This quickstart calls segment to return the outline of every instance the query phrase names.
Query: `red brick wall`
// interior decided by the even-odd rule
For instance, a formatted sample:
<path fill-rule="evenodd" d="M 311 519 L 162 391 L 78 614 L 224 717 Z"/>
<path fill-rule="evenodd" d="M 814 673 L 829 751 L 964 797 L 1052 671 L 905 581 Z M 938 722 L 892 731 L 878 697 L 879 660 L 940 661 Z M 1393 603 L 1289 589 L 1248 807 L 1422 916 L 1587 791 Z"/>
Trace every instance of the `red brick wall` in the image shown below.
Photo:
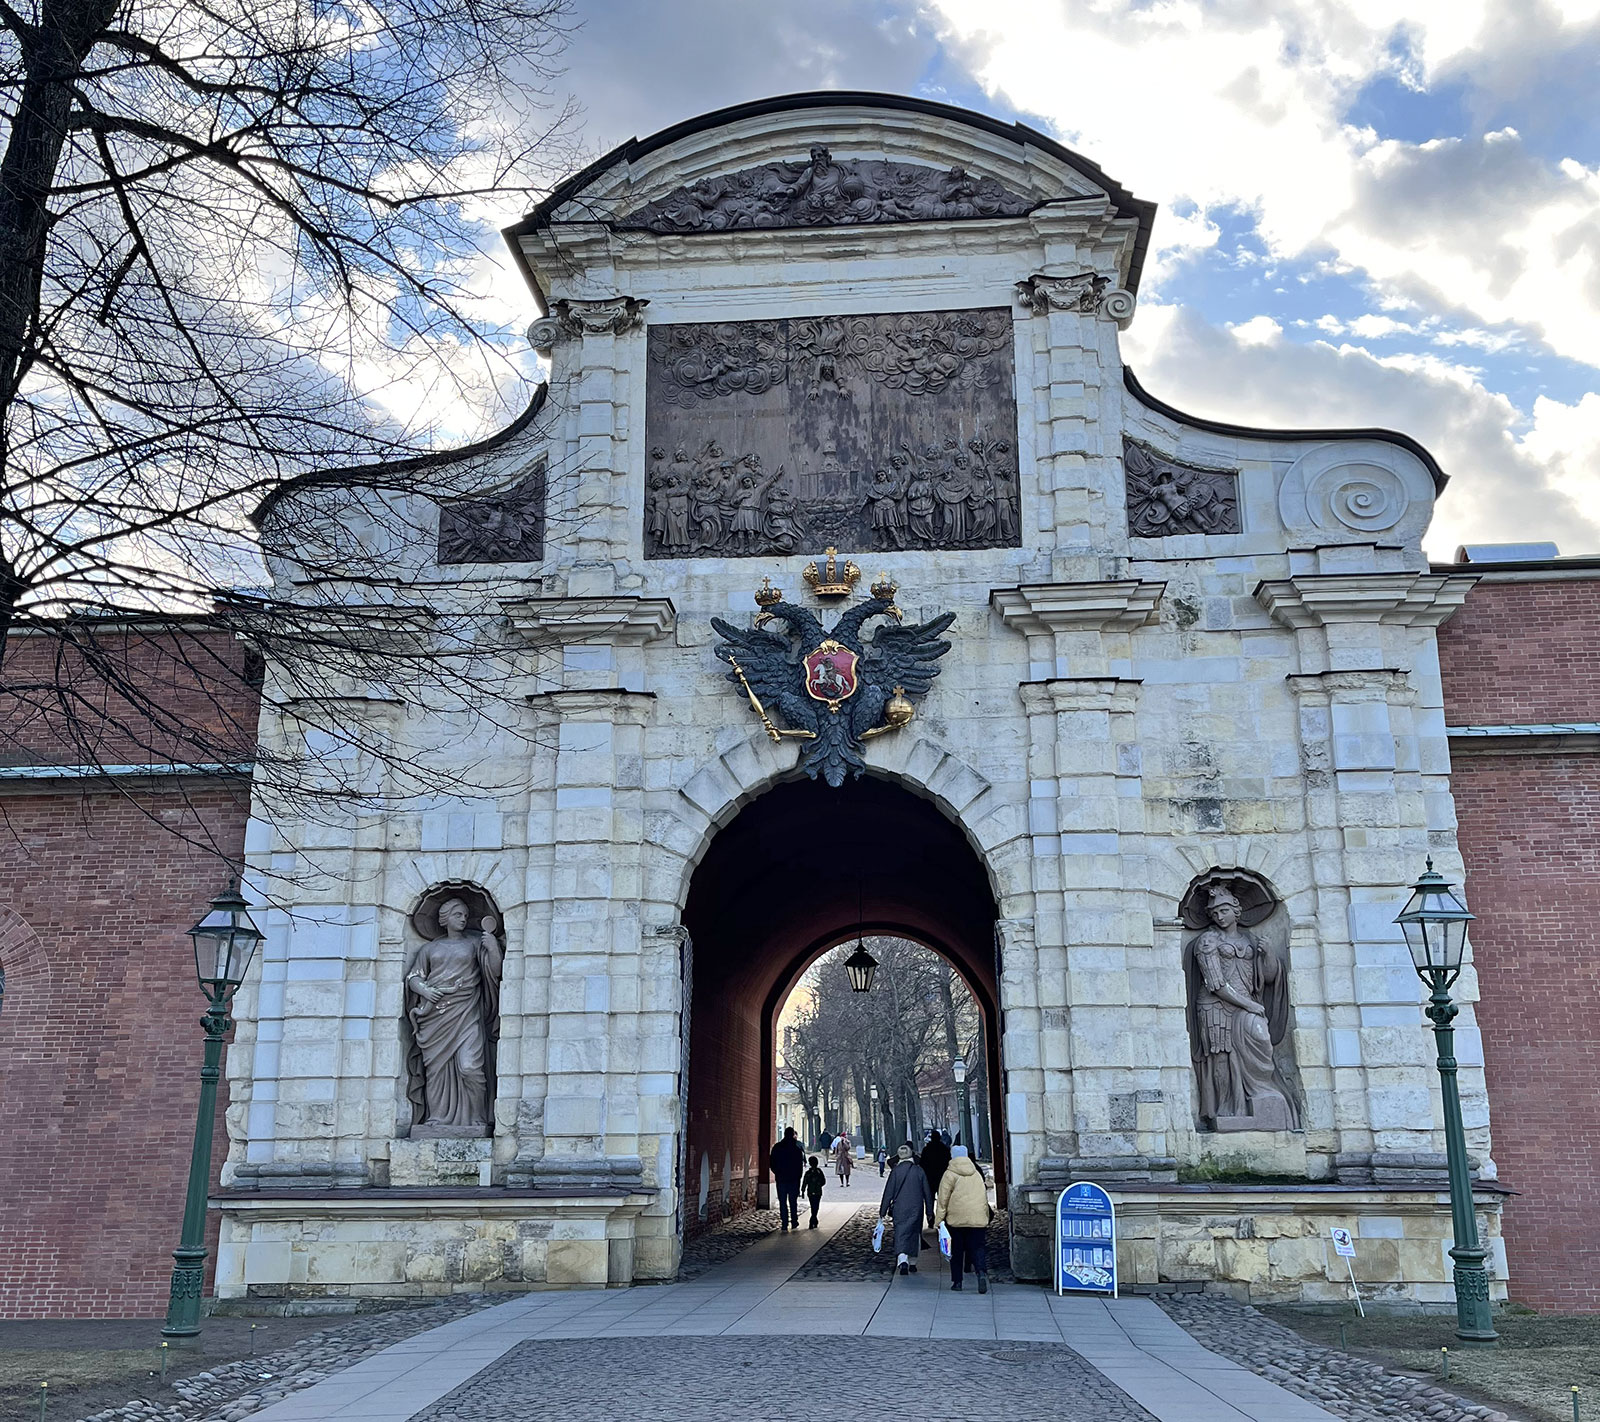
<path fill-rule="evenodd" d="M 196 832 L 236 859 L 240 855 L 247 807 L 242 789 L 192 783 L 187 797 L 176 787 L 136 804 L 113 790 L 0 796 L 0 902 L 27 921 L 39 938 L 39 950 L 6 951 L 8 980 L 0 1036 L 0 1317 L 159 1317 L 164 1311 L 192 1149 L 203 1039 L 199 1021 L 204 1005 L 186 932 L 225 880 L 226 866 L 173 831 Z M 225 1081 L 219 1090 L 212 1182 L 225 1156 Z"/>
<path fill-rule="evenodd" d="M 186 933 L 241 857 L 249 789 L 243 782 L 190 779 L 55 780 L 9 781 L 0 787 L 0 958 L 8 978 L 0 1020 L 0 1317 L 161 1316 L 179 1231 L 197 1106 L 204 1006 Z M 243 651 L 234 639 L 191 627 L 71 624 L 62 636 L 12 635 L 0 675 L 0 765 L 114 765 L 249 759 L 253 746 L 257 702 Z M 216 1120 L 213 1180 L 225 1154 L 224 1082 Z"/>
<path fill-rule="evenodd" d="M 1483 1032 L 1494 1154 L 1502 1181 L 1522 1193 L 1509 1201 L 1504 1218 L 1512 1298 L 1543 1310 L 1600 1312 L 1600 754 L 1464 753 L 1458 742 L 1452 777 L 1470 906 L 1480 918 L 1471 931 L 1482 996 L 1477 1015 Z M 1439 637 L 1447 720 L 1451 725 L 1600 721 L 1600 674 L 1592 648 L 1600 630 L 1600 580 L 1533 583 L 1481 582 Z"/>

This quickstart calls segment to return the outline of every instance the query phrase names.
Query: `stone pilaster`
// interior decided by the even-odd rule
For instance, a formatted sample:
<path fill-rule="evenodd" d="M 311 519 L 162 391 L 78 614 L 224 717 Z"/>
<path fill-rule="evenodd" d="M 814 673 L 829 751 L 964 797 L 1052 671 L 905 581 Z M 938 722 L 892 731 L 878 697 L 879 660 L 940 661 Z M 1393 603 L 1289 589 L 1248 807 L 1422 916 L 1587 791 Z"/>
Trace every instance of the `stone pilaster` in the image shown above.
<path fill-rule="evenodd" d="M 1310 1127 L 1337 1132 L 1337 1166 L 1345 1177 L 1405 1181 L 1442 1164 L 1441 1118 L 1429 1035 L 1422 1029 L 1421 991 L 1394 916 L 1428 854 L 1447 877 L 1462 878 L 1446 774 L 1442 712 L 1418 695 L 1437 679 L 1433 632 L 1462 603 L 1472 579 L 1400 571 L 1303 575 L 1260 584 L 1255 596 L 1277 621 L 1295 631 L 1301 671 L 1288 677 L 1299 707 L 1305 803 L 1322 959 L 1325 1042 L 1301 1055 Z M 1487 1116 L 1478 1033 L 1468 1004 L 1462 1015 L 1463 1100 L 1470 1100 L 1475 1150 L 1487 1157 Z M 1475 983 L 1463 978 L 1464 996 L 1475 997 Z"/>
<path fill-rule="evenodd" d="M 561 642 L 565 685 L 529 698 L 554 733 L 554 774 L 530 812 L 528 901 L 544 913 L 542 979 L 531 987 L 526 1013 L 543 1019 L 542 1062 L 535 1041 L 524 1042 L 524 1094 L 543 1076 L 537 1136 L 520 1134 L 507 1183 L 583 1188 L 664 1190 L 670 1210 L 672 1126 L 675 1121 L 680 1050 L 675 1013 L 646 1000 L 642 982 L 659 974 L 648 958 L 677 948 L 645 935 L 641 925 L 644 735 L 654 713 L 654 694 L 643 689 L 642 647 L 674 626 L 672 604 L 662 598 L 527 599 L 505 607 L 514 627 L 531 640 Z"/>
<path fill-rule="evenodd" d="M 990 602 L 1006 625 L 1028 636 L 1030 670 L 1045 674 L 1018 688 L 1028 719 L 1029 828 L 1033 843 L 1035 892 L 1033 1002 L 1007 1003 L 1005 1057 L 1009 1081 L 1016 1081 L 1019 1067 L 1036 1075 L 1046 1155 L 1018 1168 L 1018 1178 L 1084 1173 L 1143 1175 L 1172 1169 L 1167 1147 L 1162 1062 L 1148 1046 L 1172 1025 L 1164 1020 L 1144 876 L 1145 830 L 1136 712 L 1139 682 L 1111 671 L 1130 664 L 1130 633 L 1153 615 L 1163 584 L 1124 581 L 1033 585 L 994 591 Z"/>

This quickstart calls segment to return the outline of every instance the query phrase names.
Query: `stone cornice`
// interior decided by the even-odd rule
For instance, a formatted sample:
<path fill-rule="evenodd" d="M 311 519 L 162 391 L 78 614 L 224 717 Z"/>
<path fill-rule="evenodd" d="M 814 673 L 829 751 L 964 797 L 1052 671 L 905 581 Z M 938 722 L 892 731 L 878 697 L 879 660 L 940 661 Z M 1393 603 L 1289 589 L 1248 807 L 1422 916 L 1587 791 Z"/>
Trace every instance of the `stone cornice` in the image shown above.
<path fill-rule="evenodd" d="M 1021 633 L 1034 635 L 1079 630 L 1116 630 L 1137 628 L 1151 621 L 1166 585 L 1164 581 L 1122 580 L 1118 581 L 1036 584 L 991 590 L 990 603 L 1008 627 Z"/>
<path fill-rule="evenodd" d="M 555 720 L 602 720 L 617 724 L 644 725 L 652 715 L 657 693 L 619 688 L 558 688 L 529 694 L 524 699 L 534 712 Z"/>
<path fill-rule="evenodd" d="M 672 633 L 676 622 L 675 606 L 669 599 L 628 596 L 606 596 L 602 597 L 531 598 L 502 602 L 501 607 L 513 630 L 528 640 L 563 643 L 610 643 L 616 645 L 639 645 Z"/>
<path fill-rule="evenodd" d="M 1365 623 L 1438 627 L 1459 609 L 1476 580 L 1472 576 L 1390 572 L 1345 574 L 1311 574 L 1258 583 L 1254 597 L 1279 623 L 1296 630 L 1338 623 Z"/>

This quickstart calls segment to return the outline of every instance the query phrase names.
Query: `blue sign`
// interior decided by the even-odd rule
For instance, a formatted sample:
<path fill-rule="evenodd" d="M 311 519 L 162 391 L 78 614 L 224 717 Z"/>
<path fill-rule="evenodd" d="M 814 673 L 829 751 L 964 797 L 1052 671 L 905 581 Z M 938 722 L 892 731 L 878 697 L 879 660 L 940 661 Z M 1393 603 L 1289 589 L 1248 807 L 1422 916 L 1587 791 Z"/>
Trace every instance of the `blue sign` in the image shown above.
<path fill-rule="evenodd" d="M 1117 1295 L 1114 1207 L 1107 1192 L 1092 1182 L 1077 1182 L 1064 1189 L 1058 1198 L 1056 1233 L 1056 1265 L 1058 1294 L 1068 1290 Z"/>

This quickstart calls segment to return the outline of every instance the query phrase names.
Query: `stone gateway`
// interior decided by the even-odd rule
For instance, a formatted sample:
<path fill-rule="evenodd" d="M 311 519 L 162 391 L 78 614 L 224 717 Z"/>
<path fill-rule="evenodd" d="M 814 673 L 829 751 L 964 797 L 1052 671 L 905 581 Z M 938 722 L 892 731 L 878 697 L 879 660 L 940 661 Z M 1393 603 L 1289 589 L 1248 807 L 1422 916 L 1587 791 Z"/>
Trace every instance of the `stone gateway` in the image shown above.
<path fill-rule="evenodd" d="M 983 1013 L 997 1175 L 1019 1277 L 1049 1276 L 1055 1196 L 1070 1179 L 1096 1180 L 1116 1199 L 1124 1286 L 1202 1279 L 1263 1299 L 1341 1299 L 1348 1289 L 1327 1230 L 1352 1229 L 1367 1284 L 1394 1298 L 1446 1301 L 1451 1287 L 1441 1105 L 1419 987 L 1394 918 L 1426 856 L 1462 881 L 1436 637 L 1474 578 L 1431 568 L 1420 545 L 1445 475 L 1403 433 L 1246 430 L 1183 414 L 1147 394 L 1122 363 L 1117 336 L 1133 315 L 1153 212 L 1090 162 L 1031 130 L 921 100 L 825 93 L 729 109 L 628 144 L 569 180 L 506 234 L 545 314 L 529 334 L 550 359 L 549 385 L 514 431 L 458 455 L 471 498 L 439 509 L 391 508 L 380 479 L 343 476 L 337 514 L 389 528 L 418 602 L 499 610 L 474 622 L 485 683 L 502 688 L 506 725 L 466 733 L 446 711 L 350 689 L 350 710 L 457 789 L 420 801 L 389 785 L 381 835 L 359 815 L 296 825 L 291 807 L 261 804 L 246 843 L 254 870 L 304 865 L 237 1004 L 215 1290 L 224 1297 L 379 1296 L 672 1278 L 686 1236 L 763 1199 L 774 1126 L 774 1014 L 807 965 L 862 931 L 915 939 L 957 966 Z M 1496 1295 L 1507 1285 L 1471 966 L 1459 981 L 1461 1087 Z M 264 538 L 329 489 L 314 478 L 282 487 L 261 514 Z"/>

